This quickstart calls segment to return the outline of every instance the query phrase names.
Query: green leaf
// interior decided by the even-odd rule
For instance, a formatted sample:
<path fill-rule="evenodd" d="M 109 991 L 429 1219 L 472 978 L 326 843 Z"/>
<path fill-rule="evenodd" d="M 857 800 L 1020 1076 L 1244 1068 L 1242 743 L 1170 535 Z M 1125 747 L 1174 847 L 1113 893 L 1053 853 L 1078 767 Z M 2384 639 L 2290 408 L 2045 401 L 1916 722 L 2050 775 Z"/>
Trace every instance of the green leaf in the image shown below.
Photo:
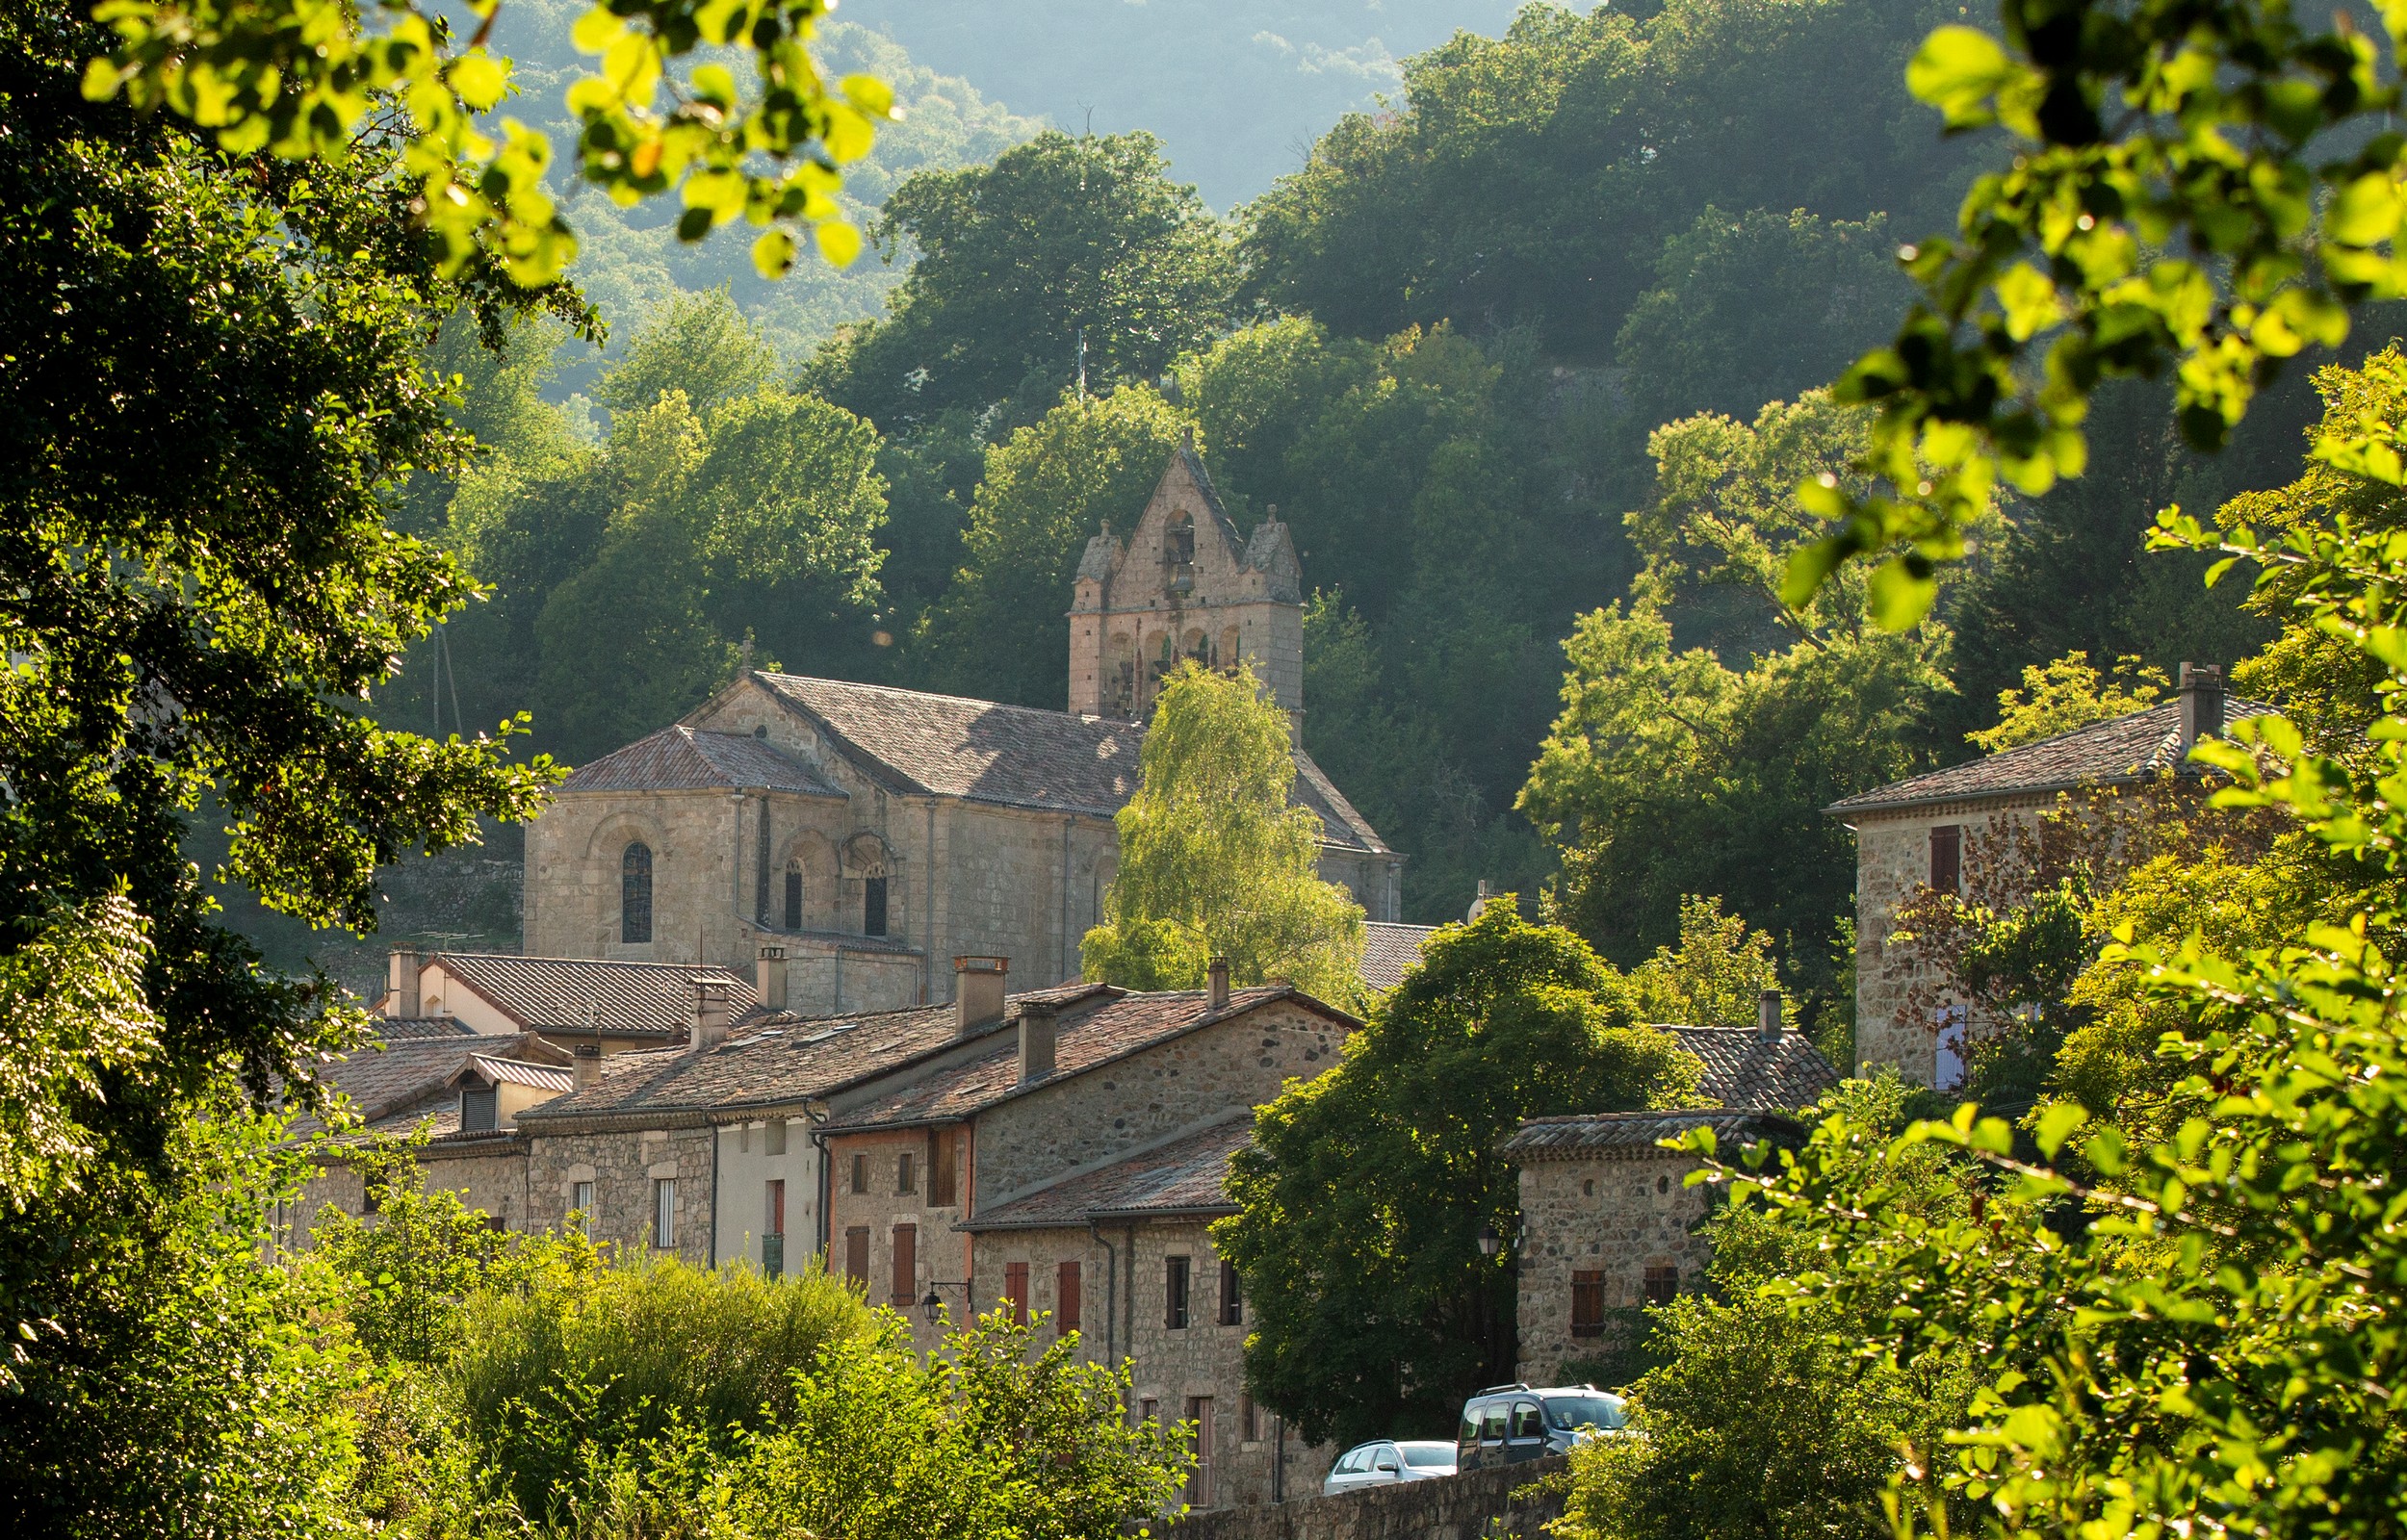
<path fill-rule="evenodd" d="M 2060 1101 L 2050 1105 L 2042 1115 L 2034 1134 L 2035 1142 L 2044 1155 L 2053 1160 L 2068 1136 L 2087 1120 L 2088 1113 L 2079 1104 L 2067 1101 Z"/>
<path fill-rule="evenodd" d="M 1915 570 L 1911 558 L 1902 556 L 1890 559 L 1875 570 L 1868 583 L 1868 595 L 1875 622 L 1887 630 L 1903 631 L 1922 622 L 1937 596 L 1935 576 Z"/>
<path fill-rule="evenodd" d="M 795 260 L 797 247 L 791 232 L 782 226 L 774 226 L 764 231 L 755 241 L 751 248 L 754 265 L 764 278 L 774 280 L 784 277 L 791 269 Z"/>
<path fill-rule="evenodd" d="M 1995 114 L 1988 102 L 2015 71 L 1999 42 L 1972 27 L 1956 25 L 1938 28 L 1928 38 L 1909 64 L 1906 74 L 1908 88 L 1916 97 L 1943 111 L 1952 128 L 1982 125 L 1994 120 Z"/>

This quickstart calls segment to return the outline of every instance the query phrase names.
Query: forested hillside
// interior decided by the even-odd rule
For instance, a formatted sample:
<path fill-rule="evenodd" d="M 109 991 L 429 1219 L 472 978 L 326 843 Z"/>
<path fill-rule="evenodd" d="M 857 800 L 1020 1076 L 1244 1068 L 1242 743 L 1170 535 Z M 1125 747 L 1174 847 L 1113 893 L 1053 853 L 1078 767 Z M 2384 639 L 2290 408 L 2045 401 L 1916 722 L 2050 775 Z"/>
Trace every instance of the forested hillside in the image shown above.
<path fill-rule="evenodd" d="M 1800 476 L 1844 470 L 1863 424 L 1811 392 L 1885 333 L 1903 298 L 1898 245 L 1945 222 L 1989 147 L 1979 135 L 1946 140 L 1902 85 L 1905 58 L 1951 8 L 1916 0 L 1680 0 L 1651 12 L 1529 5 L 1496 37 L 1463 32 L 1401 64 L 1402 93 L 1382 111 L 1345 116 L 1251 204 L 1221 218 L 1148 133 L 1036 134 L 994 83 L 1027 49 L 945 56 L 971 83 L 933 76 L 876 35 L 839 27 L 830 45 L 896 78 L 914 112 L 852 185 L 892 265 L 695 293 L 742 259 L 740 240 L 683 248 L 579 207 L 587 291 L 635 316 L 585 390 L 600 416 L 561 415 L 550 337 L 530 331 L 505 366 L 448 338 L 442 357 L 472 379 L 462 413 L 489 452 L 462 481 L 412 488 L 415 516 L 467 556 L 493 597 L 449 626 L 440 707 L 425 694 L 435 660 L 416 657 L 387 700 L 403 720 L 487 723 L 531 708 L 537 743 L 577 761 L 674 718 L 752 654 L 786 667 L 1055 706 L 1066 693 L 1060 614 L 1084 538 L 1136 513 L 1168 448 L 1188 425 L 1241 525 L 1278 513 L 1294 526 L 1308 584 L 1307 745 L 1410 860 L 1407 917 L 1457 917 L 1480 879 L 1555 900 L 1613 960 L 1632 963 L 1673 937 L 1683 894 L 1712 893 L 1778 938 L 1790 982 L 1833 1007 L 1843 998 L 1850 836 L 1818 809 L 1852 790 L 1960 757 L 2024 668 L 2075 652 L 2157 665 L 2239 654 L 2256 625 L 2200 588 L 2197 562 L 2140 555 L 2139 534 L 2167 501 L 2209 510 L 2233 490 L 2285 480 L 2312 403 L 2301 382 L 2253 416 L 2236 451 L 2201 462 L 2179 447 L 2156 386 L 2102 397 L 2092 475 L 2066 493 L 2004 507 L 1929 622 L 1902 638 L 1867 626 L 1860 587 L 1836 586 L 1800 616 L 1773 599 L 1775 563 L 1810 532 L 1788 494 Z M 1097 77 L 1164 81 L 1177 26 Z M 878 284 L 883 312 L 803 348 Z M 1181 92 L 1147 84 L 1172 124 Z M 673 278 L 686 297 L 645 313 Z"/>

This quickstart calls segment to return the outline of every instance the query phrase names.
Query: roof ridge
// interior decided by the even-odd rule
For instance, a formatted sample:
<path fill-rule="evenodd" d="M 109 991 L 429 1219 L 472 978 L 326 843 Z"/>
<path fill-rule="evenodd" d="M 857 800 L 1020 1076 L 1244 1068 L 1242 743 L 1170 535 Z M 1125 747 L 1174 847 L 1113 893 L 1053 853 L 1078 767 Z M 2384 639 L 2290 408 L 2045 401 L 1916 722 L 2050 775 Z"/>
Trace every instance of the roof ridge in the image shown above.
<path fill-rule="evenodd" d="M 652 962 L 634 960 L 561 957 L 552 955 L 459 950 L 440 950 L 425 954 L 429 961 L 436 958 L 486 959 L 509 962 L 572 963 L 582 967 L 598 967 L 699 971 L 714 971 L 736 978 L 743 978 L 738 971 L 724 964 L 698 962 Z"/>

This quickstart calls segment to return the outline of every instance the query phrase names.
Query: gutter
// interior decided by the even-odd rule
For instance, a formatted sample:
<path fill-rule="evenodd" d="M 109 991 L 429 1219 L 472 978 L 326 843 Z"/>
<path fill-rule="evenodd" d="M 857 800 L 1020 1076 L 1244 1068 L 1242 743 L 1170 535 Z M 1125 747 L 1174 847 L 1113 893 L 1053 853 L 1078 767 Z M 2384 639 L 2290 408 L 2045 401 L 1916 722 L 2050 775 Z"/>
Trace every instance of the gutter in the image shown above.
<path fill-rule="evenodd" d="M 1105 1316 L 1107 1342 L 1104 1363 L 1107 1368 L 1116 1366 L 1118 1359 L 1116 1340 L 1117 1332 L 1117 1271 L 1118 1250 L 1103 1235 L 1099 1225 L 1090 1220 L 1090 1236 L 1107 1251 L 1107 1280 Z"/>

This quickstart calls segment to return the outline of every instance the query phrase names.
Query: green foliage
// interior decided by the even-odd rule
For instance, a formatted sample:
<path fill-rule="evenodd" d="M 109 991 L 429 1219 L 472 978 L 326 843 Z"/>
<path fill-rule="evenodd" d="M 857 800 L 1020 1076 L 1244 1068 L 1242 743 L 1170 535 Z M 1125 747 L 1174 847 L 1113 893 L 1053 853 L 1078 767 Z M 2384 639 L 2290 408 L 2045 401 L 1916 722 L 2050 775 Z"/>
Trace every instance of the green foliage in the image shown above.
<path fill-rule="evenodd" d="M 1378 1005 L 1332 1071 L 1289 1087 L 1256 1116 L 1255 1142 L 1232 1158 L 1229 1191 L 1240 1213 L 1214 1225 L 1215 1243 L 1245 1277 L 1254 1328 L 1246 1344 L 1247 1378 L 1258 1399 L 1293 1421 L 1308 1442 L 1347 1441 L 1447 1424 L 1469 1389 L 1511 1376 L 1514 1363 L 1514 1277 L 1505 1259 L 1482 1256 L 1477 1238 L 1486 1224 L 1508 1236 L 1517 1228 L 1514 1176 L 1497 1149 L 1525 1117 L 1683 1104 L 1693 1099 L 1699 1066 L 1669 1036 L 1637 1023 L 1627 984 L 1569 931 L 1526 923 L 1510 896 L 1492 900 L 1475 922 L 1440 930 L 1426 942 L 1422 963 Z"/>
<path fill-rule="evenodd" d="M 1664 946 L 1629 973 L 1633 1004 L 1641 1018 L 1649 1022 L 1713 1027 L 1751 1027 L 1757 1025 L 1761 990 L 1777 986 L 1773 939 L 1767 932 L 1749 932 L 1743 918 L 1722 914 L 1721 899 L 1687 896 L 1680 901 L 1678 946 Z M 1796 1011 L 1793 1003 L 1784 1002 L 1784 1013 L 1793 1026 Z"/>
<path fill-rule="evenodd" d="M 1128 384 L 1104 397 L 1066 399 L 989 450 L 962 539 L 963 563 L 949 589 L 929 613 L 915 648 L 935 685 L 975 697 L 1057 708 L 1069 693 L 1062 612 L 1052 595 L 1065 604 L 1084 543 L 1112 519 L 1130 519 L 1144 507 L 1178 444 L 1184 424 L 1178 413 L 1145 384 Z"/>
<path fill-rule="evenodd" d="M 665 393 L 680 392 L 703 411 L 729 398 L 753 394 L 770 381 L 776 361 L 768 346 L 723 290 L 673 296 L 658 307 L 633 338 L 625 354 L 605 372 L 595 396 L 613 412 L 648 409 Z"/>
<path fill-rule="evenodd" d="M 915 174 L 888 197 L 873 234 L 889 257 L 907 244 L 919 254 L 881 320 L 859 327 L 814 362 L 815 386 L 895 433 L 951 408 L 980 411 L 1013 397 L 1039 408 L 1080 380 L 1097 393 L 1156 377 L 1179 355 L 1208 341 L 1229 318 L 1237 270 L 1225 234 L 1191 188 L 1170 181 L 1155 140 L 1147 133 L 1077 138 L 1051 130 L 980 167 Z"/>
<path fill-rule="evenodd" d="M 2024 669 L 2022 690 L 2006 689 L 1998 696 L 1999 721 L 1994 727 L 1967 734 L 1967 741 L 1987 753 L 1997 753 L 2154 706 L 2161 699 L 2168 681 L 2161 670 L 2146 667 L 2136 655 L 2116 658 L 2110 676 L 2102 676 L 2083 652 L 2074 651 L 2059 659 Z"/>
<path fill-rule="evenodd" d="M 1315 813 L 1289 801 L 1296 773 L 1286 718 L 1246 664 L 1227 678 L 1188 661 L 1166 679 L 1145 736 L 1140 788 L 1117 816 L 1118 858 L 1101 922 L 1080 943 L 1084 976 L 1132 988 L 1200 988 L 1209 959 L 1227 960 L 1233 983 L 1248 987 L 1277 977 L 1341 1008 L 1357 1003 L 1363 912 L 1344 889 L 1320 878 L 1317 869 L 1320 826 Z"/>

